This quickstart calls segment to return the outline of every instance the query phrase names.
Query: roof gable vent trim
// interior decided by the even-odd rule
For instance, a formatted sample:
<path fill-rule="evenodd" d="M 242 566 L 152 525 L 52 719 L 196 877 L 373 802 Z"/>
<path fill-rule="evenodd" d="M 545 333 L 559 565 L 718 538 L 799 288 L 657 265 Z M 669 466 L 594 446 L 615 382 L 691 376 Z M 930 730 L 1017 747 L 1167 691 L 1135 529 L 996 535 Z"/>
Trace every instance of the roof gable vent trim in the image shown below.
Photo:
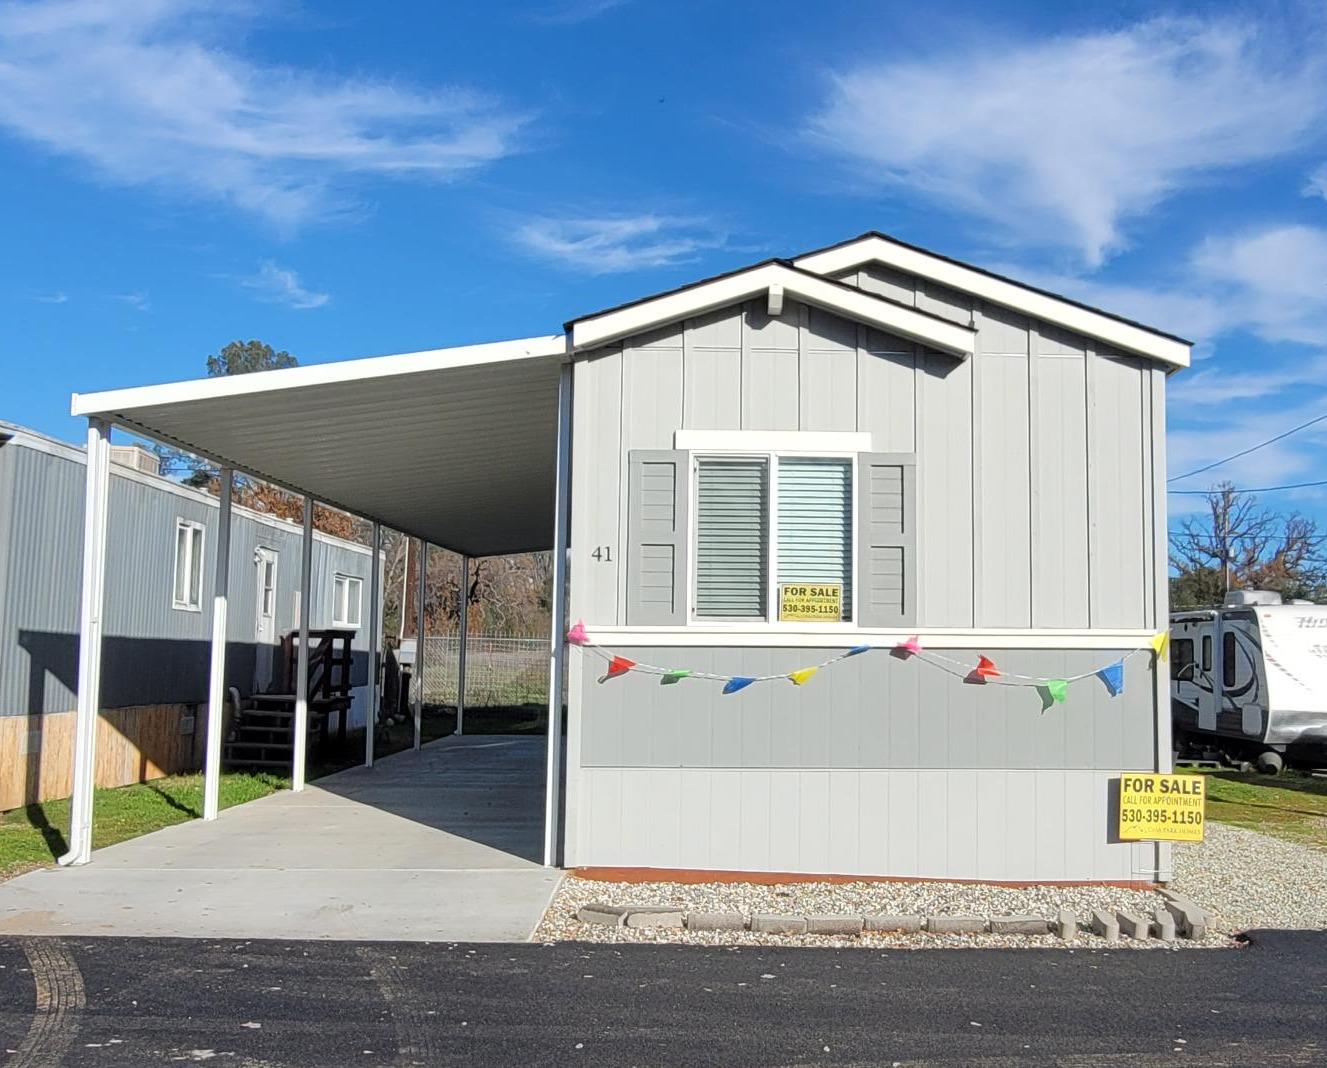
<path fill-rule="evenodd" d="M 959 357 L 968 357 L 975 351 L 976 332 L 970 328 L 781 262 L 770 262 L 570 322 L 567 326 L 575 351 L 591 349 L 719 308 L 762 297 L 772 304 L 776 287 L 786 298 L 798 299 L 849 319 Z"/>
<path fill-rule="evenodd" d="M 852 241 L 805 254 L 792 261 L 798 268 L 828 276 L 873 262 L 932 281 L 1106 343 L 1128 353 L 1142 356 L 1183 369 L 1190 365 L 1192 343 L 1117 316 L 944 257 L 879 234 L 868 234 Z"/>

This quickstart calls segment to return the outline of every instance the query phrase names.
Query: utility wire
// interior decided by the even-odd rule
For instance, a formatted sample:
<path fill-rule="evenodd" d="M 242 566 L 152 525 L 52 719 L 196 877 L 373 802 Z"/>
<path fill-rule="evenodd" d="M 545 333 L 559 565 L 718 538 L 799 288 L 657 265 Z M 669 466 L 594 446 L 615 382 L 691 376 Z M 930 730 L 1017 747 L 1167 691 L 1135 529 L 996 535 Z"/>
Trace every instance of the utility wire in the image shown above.
<path fill-rule="evenodd" d="M 1327 484 L 1327 480 L 1314 481 L 1266 487 L 1233 489 L 1233 493 L 1252 494 L 1323 486 Z M 1220 491 L 1206 490 L 1172 490 L 1167 493 L 1179 495 L 1206 495 Z"/>
<path fill-rule="evenodd" d="M 1178 481 L 1207 471 L 1249 454 L 1320 422 L 1327 421 L 1327 412 L 1317 417 L 1273 437 L 1234 454 L 1204 466 L 1170 478 L 1168 482 Z"/>

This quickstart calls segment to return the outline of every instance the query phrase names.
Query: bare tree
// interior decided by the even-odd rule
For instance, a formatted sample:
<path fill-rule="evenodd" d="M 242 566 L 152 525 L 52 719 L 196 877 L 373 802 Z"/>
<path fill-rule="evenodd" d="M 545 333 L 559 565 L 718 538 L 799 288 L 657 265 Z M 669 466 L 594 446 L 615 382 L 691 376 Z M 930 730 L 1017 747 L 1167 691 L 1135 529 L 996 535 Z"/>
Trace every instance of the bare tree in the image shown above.
<path fill-rule="evenodd" d="M 1316 521 L 1297 512 L 1281 513 L 1262 508 L 1254 495 L 1239 492 L 1228 481 L 1215 486 L 1205 497 L 1207 513 L 1182 520 L 1170 537 L 1171 565 L 1178 575 L 1172 579 L 1172 602 L 1176 608 L 1220 603 L 1226 591 L 1236 588 L 1258 588 L 1275 590 L 1287 598 L 1306 597 L 1317 600 L 1327 596 L 1327 537 L 1319 533 Z"/>

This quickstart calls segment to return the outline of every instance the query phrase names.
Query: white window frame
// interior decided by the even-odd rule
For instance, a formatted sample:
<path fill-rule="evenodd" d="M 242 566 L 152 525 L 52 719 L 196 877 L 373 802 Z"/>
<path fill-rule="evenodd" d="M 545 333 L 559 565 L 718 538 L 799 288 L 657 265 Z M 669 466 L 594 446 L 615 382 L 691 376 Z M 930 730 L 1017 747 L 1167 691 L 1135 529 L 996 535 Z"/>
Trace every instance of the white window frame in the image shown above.
<path fill-rule="evenodd" d="M 333 580 L 332 603 L 333 628 L 358 630 L 362 626 L 363 616 L 363 577 L 346 573 L 335 573 Z M 350 591 L 354 583 L 357 620 L 352 623 L 349 618 Z M 341 605 L 337 590 L 338 586 L 343 581 L 346 585 L 345 618 L 341 618 Z"/>
<path fill-rule="evenodd" d="M 172 608 L 178 611 L 201 612 L 203 596 L 202 570 L 206 556 L 206 529 L 203 523 L 177 516 L 172 547 L 173 567 L 171 591 Z M 180 563 L 179 546 L 181 531 L 198 532 L 198 550 L 195 558 L 193 533 L 186 539 L 185 565 L 186 569 L 185 597 L 182 601 L 175 592 L 180 588 Z M 190 596 L 196 587 L 198 595 L 196 603 L 191 603 Z"/>
<path fill-rule="evenodd" d="M 754 629 L 791 630 L 813 628 L 816 632 L 857 630 L 859 617 L 858 486 L 858 452 L 816 448 L 730 449 L 706 449 L 688 452 L 690 475 L 689 527 L 687 543 L 687 626 L 719 630 L 750 630 Z M 851 614 L 848 620 L 831 623 L 779 620 L 778 615 L 778 461 L 783 458 L 804 458 L 847 461 L 849 467 L 851 512 Z M 697 574 L 696 567 L 698 521 L 699 463 L 705 460 L 728 460 L 732 459 L 764 460 L 767 464 L 767 581 L 765 618 L 743 617 L 697 617 L 695 610 Z"/>

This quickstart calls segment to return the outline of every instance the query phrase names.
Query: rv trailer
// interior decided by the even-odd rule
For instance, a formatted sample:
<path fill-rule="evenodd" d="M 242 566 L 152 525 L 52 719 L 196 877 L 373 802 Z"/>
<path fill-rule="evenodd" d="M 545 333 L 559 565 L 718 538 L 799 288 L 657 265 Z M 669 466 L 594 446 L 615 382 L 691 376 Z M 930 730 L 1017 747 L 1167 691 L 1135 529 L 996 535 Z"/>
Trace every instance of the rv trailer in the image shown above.
<path fill-rule="evenodd" d="M 1287 759 L 1321 763 L 1327 756 L 1327 606 L 1300 601 L 1285 603 L 1274 591 L 1230 591 L 1222 607 L 1175 612 L 1171 618 L 1171 693 L 1175 744 L 1179 757 L 1220 758 L 1238 764 L 1252 763 L 1269 775 L 1279 772 Z"/>

